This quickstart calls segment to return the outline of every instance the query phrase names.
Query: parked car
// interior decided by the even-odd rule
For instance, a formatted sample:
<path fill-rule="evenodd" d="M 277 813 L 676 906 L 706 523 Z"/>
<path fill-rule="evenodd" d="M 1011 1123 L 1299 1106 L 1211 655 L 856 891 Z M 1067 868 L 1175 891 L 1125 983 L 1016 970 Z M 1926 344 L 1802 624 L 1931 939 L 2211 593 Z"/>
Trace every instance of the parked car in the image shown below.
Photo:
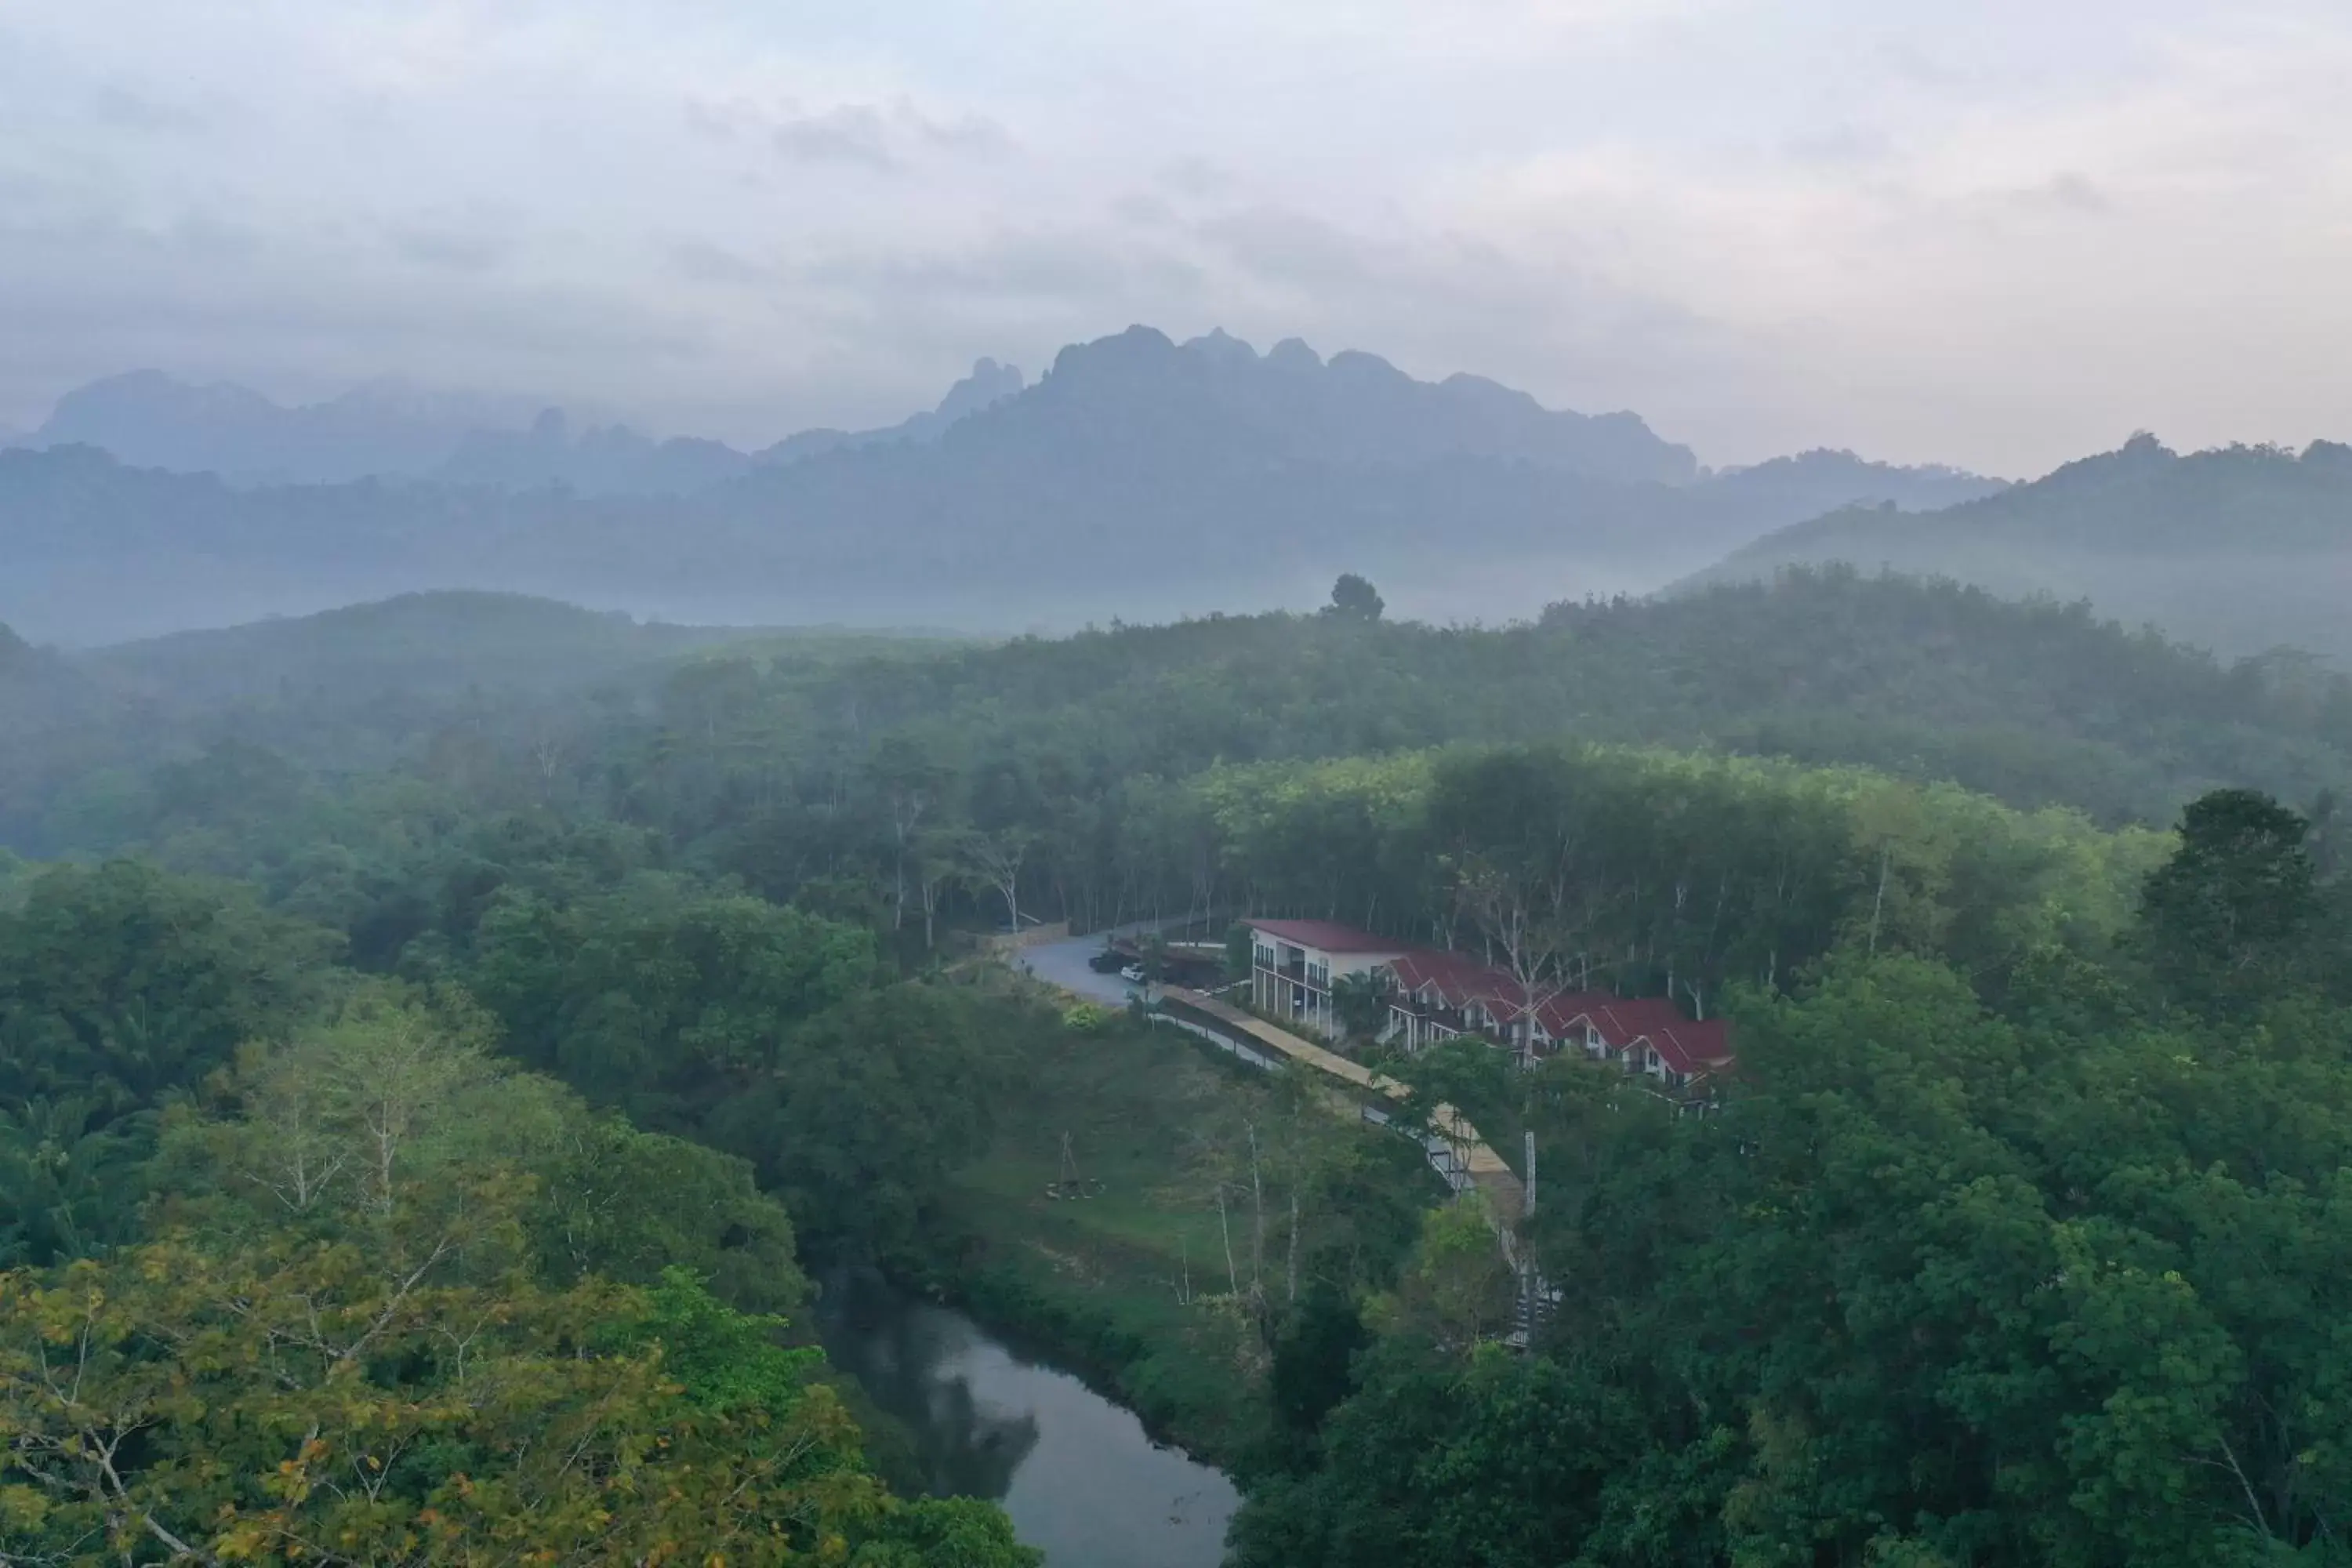
<path fill-rule="evenodd" d="M 1139 964 L 1129 964 L 1119 972 L 1121 978 L 1131 983 L 1142 983 L 1145 979 L 1145 970 Z"/>
<path fill-rule="evenodd" d="M 1110 973 L 1119 972 L 1128 961 L 1114 948 L 1107 946 L 1088 959 L 1089 969 L 1097 973 Z"/>

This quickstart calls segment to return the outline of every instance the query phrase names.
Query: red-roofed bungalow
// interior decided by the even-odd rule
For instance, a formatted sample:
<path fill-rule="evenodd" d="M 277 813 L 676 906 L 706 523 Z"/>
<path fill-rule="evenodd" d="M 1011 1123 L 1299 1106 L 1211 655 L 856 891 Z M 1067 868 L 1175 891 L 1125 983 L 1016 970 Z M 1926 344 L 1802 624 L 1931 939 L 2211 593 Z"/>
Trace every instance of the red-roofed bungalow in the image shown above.
<path fill-rule="evenodd" d="M 1731 1066 L 1734 1058 L 1726 1024 L 1720 1020 L 1694 1021 L 1685 1018 L 1671 1002 L 1663 999 L 1624 1000 L 1580 998 L 1567 1005 L 1576 1010 L 1561 1016 L 1553 1037 L 1564 1041 L 1580 1038 L 1587 1054 L 1596 1059 L 1615 1061 L 1630 1071 L 1642 1072 L 1675 1089 L 1687 1089 Z"/>
<path fill-rule="evenodd" d="M 1510 973 L 1454 952 L 1410 951 L 1382 966 L 1389 986 L 1389 1019 L 1381 1039 L 1414 1050 L 1464 1035 L 1479 1034 L 1517 1050 L 1524 1065 L 1563 1049 L 1581 1050 L 1591 1059 L 1613 1061 L 1679 1090 L 1690 1088 L 1729 1066 L 1733 1058 L 1727 1027 L 1721 1021 L 1691 1021 L 1665 999 L 1624 1000 L 1604 991 L 1540 994 L 1531 1016 L 1525 1004 L 1526 990 Z"/>

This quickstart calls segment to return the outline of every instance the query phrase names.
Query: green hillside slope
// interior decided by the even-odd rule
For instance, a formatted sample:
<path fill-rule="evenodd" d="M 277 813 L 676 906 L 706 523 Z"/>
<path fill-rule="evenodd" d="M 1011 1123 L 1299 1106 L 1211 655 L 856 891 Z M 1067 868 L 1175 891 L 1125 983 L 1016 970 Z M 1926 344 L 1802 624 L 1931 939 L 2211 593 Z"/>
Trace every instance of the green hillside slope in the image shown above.
<path fill-rule="evenodd" d="M 2342 660 L 2352 659 L 2352 625 L 2341 609 L 2352 579 L 2352 447 L 2318 442 L 2299 456 L 2279 448 L 2240 447 L 2181 456 L 2142 435 L 2117 451 L 2070 464 L 2040 480 L 1976 501 L 1921 515 L 1852 508 L 1773 532 L 1681 584 L 1682 589 L 1765 577 L 1791 565 L 1843 562 L 1862 568 L 1946 576 L 2011 595 L 2037 594 L 2089 600 L 2103 616 L 2160 626 L 2176 637 L 2238 655 L 2289 645 Z"/>

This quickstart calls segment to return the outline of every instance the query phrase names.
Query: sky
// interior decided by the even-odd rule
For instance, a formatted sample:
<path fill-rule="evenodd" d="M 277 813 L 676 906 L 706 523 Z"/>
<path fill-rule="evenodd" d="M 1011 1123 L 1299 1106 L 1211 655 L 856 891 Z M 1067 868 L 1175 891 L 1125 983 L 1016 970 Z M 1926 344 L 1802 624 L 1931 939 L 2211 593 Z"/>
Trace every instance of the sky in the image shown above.
<path fill-rule="evenodd" d="M 1587 413 L 1629 408 L 1717 465 L 1823 445 L 2023 477 L 2151 428 L 2177 447 L 2352 436 L 2352 5 L 2309 0 L 0 0 L 0 426 L 35 425 L 58 393 L 96 376 L 148 366 L 307 400 L 373 378 L 566 404 L 655 430 L 763 443 L 798 427 L 882 424 L 928 404 L 982 354 L 1040 371 L 1059 346 L 1139 323 L 1379 353 L 1417 375 L 1480 373 Z"/>

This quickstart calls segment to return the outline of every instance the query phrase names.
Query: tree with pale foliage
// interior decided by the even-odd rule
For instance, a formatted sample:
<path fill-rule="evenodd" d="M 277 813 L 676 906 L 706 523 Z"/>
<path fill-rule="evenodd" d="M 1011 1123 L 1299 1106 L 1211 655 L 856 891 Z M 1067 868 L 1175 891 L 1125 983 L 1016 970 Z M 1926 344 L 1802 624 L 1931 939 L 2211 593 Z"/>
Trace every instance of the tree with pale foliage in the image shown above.
<path fill-rule="evenodd" d="M 862 1465 L 859 1430 L 830 1391 L 804 1380 L 811 1353 L 778 1345 L 779 1320 L 743 1313 L 712 1297 L 696 1270 L 672 1265 L 644 1286 L 623 1284 L 541 1256 L 546 1185 L 568 1173 L 540 1163 L 545 1118 L 566 1110 L 541 1082 L 500 1071 L 454 1001 L 432 1006 L 374 992 L 287 1047 L 249 1056 L 227 1089 L 244 1114 L 174 1127 L 166 1152 L 190 1194 L 159 1211 L 159 1234 L 110 1257 L 0 1279 L 0 1562 L 65 1564 L 833 1563 L 883 1567 L 1034 1568 L 999 1510 L 977 1502 L 899 1502 Z"/>

